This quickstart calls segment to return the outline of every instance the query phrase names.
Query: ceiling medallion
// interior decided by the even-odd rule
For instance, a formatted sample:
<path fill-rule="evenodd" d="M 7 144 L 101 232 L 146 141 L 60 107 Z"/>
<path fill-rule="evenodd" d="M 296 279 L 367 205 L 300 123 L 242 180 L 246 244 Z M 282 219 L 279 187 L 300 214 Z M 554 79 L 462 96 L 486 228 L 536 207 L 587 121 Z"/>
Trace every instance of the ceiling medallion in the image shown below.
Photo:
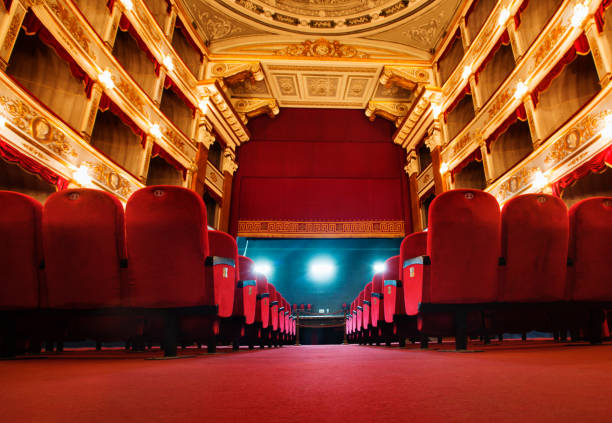
<path fill-rule="evenodd" d="M 315 41 L 307 40 L 301 43 L 290 45 L 280 50 L 275 50 L 275 55 L 280 56 L 293 56 L 316 57 L 351 58 L 369 58 L 368 54 L 359 51 L 354 47 L 341 44 L 339 41 L 335 41 L 331 42 L 323 38 L 321 38 Z"/>

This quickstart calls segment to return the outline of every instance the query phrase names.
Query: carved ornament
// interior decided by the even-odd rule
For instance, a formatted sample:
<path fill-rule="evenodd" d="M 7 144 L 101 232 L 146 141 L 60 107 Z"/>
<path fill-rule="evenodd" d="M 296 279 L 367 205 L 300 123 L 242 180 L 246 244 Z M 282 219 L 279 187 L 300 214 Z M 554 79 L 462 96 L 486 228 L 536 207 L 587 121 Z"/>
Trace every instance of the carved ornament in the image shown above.
<path fill-rule="evenodd" d="M 278 56 L 292 56 L 315 57 L 350 58 L 368 58 L 369 54 L 358 51 L 355 47 L 342 44 L 338 41 L 329 41 L 324 38 L 321 38 L 315 41 L 307 40 L 301 43 L 290 45 L 282 49 L 274 51 L 274 54 Z"/>

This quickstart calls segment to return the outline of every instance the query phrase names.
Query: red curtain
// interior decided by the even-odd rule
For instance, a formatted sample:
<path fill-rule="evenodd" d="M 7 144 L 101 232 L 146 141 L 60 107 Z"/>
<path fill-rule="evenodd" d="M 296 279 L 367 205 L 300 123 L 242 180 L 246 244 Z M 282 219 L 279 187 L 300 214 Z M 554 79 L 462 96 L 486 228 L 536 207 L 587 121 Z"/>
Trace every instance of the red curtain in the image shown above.
<path fill-rule="evenodd" d="M 596 22 L 597 28 L 600 33 L 603 31 L 605 23 L 605 13 L 607 9 L 611 4 L 612 6 L 612 0 L 602 0 L 594 16 Z"/>
<path fill-rule="evenodd" d="M 449 43 L 444 51 L 440 56 L 438 60 L 438 62 L 442 61 L 444 57 L 448 54 L 453 47 L 456 41 L 456 40 L 461 39 L 461 34 L 459 29 L 458 28 L 453 38 Z"/>
<path fill-rule="evenodd" d="M 12 1 L 14 0 L 3 0 L 4 4 L 4 6 L 7 12 L 9 11 L 12 4 Z"/>
<path fill-rule="evenodd" d="M 521 23 L 521 21 L 520 17 L 523 12 L 527 7 L 529 3 L 529 0 L 523 0 L 517 11 L 514 16 L 515 28 L 518 29 Z"/>
<path fill-rule="evenodd" d="M 164 89 L 170 89 L 189 107 L 192 111 L 195 116 L 196 106 L 190 101 L 176 84 L 169 76 L 166 76 L 164 83 Z"/>
<path fill-rule="evenodd" d="M 470 83 L 468 82 L 455 99 L 444 112 L 444 120 L 446 123 L 448 115 L 458 104 L 466 95 L 471 95 L 471 90 Z"/>
<path fill-rule="evenodd" d="M 153 63 L 156 75 L 159 76 L 160 65 L 155 57 L 149 49 L 146 43 L 142 39 L 135 29 L 131 24 L 128 18 L 123 14 L 122 14 L 119 25 L 119 29 L 125 32 L 127 31 L 130 35 L 136 42 L 138 46 L 145 54 L 148 59 Z"/>
<path fill-rule="evenodd" d="M 453 168 L 451 172 L 451 176 L 453 181 L 454 181 L 455 175 L 459 173 L 468 165 L 473 161 L 481 162 L 482 160 L 482 154 L 480 148 L 477 148 L 476 150 L 467 157 L 458 165 Z"/>
<path fill-rule="evenodd" d="M 564 189 L 573 184 L 578 180 L 586 176 L 591 173 L 599 173 L 603 171 L 608 167 L 612 167 L 612 144 L 593 158 L 572 172 L 553 183 L 552 186 L 553 194 L 560 197 Z"/>
<path fill-rule="evenodd" d="M 467 25 L 469 18 L 471 14 L 475 8 L 479 0 L 474 0 L 467 11 L 466 12 L 465 17 L 465 21 L 466 25 Z"/>
<path fill-rule="evenodd" d="M 25 16 L 22 26 L 26 35 L 37 35 L 42 42 L 54 49 L 57 55 L 69 64 L 70 70 L 73 76 L 83 82 L 85 87 L 85 91 L 88 98 L 90 97 L 94 81 L 89 76 L 76 62 L 70 53 L 68 53 L 65 49 L 42 24 L 33 12 L 30 9 Z"/>
<path fill-rule="evenodd" d="M 186 175 L 187 171 L 185 167 L 181 164 L 168 153 L 157 144 L 153 145 L 152 153 L 151 157 L 160 157 L 166 161 L 169 164 L 175 168 L 182 173 L 183 179 L 186 179 Z"/>
<path fill-rule="evenodd" d="M 134 134 L 141 138 L 143 145 L 146 138 L 146 134 L 125 112 L 117 105 L 104 93 L 103 93 L 99 104 L 99 108 L 103 113 L 110 109 L 110 111 L 114 114 L 126 125 L 131 129 Z"/>
<path fill-rule="evenodd" d="M 481 72 L 483 72 L 486 67 L 495 55 L 502 45 L 507 47 L 510 43 L 510 38 L 508 32 L 504 31 L 490 52 L 478 68 L 475 73 L 476 81 L 478 81 L 478 77 Z"/>
<path fill-rule="evenodd" d="M 66 189 L 70 182 L 70 181 L 57 174 L 38 162 L 22 153 L 4 141 L 0 139 L 0 157 L 8 162 L 15 163 L 27 172 L 38 176 L 44 181 L 56 186 L 58 190 L 62 190 Z"/>
<path fill-rule="evenodd" d="M 515 111 L 511 113 L 511 114 L 486 140 L 487 151 L 490 153 L 490 146 L 504 133 L 508 130 L 510 126 L 518 120 L 523 121 L 527 120 L 527 116 L 526 111 L 522 103 Z"/>
<path fill-rule="evenodd" d="M 583 32 L 576 40 L 565 55 L 557 63 L 540 83 L 536 87 L 532 92 L 531 95 L 534 105 L 537 106 L 539 99 L 539 95 L 550 87 L 555 78 L 560 75 L 564 68 L 574 60 L 578 54 L 585 55 L 589 53 L 590 49 L 587 37 Z"/>
<path fill-rule="evenodd" d="M 179 28 L 181 32 L 187 41 L 194 50 L 199 53 L 201 63 L 204 59 L 204 56 L 197 44 L 193 39 L 190 34 L 186 29 L 185 26 L 179 18 L 177 18 L 175 24 L 175 28 Z"/>

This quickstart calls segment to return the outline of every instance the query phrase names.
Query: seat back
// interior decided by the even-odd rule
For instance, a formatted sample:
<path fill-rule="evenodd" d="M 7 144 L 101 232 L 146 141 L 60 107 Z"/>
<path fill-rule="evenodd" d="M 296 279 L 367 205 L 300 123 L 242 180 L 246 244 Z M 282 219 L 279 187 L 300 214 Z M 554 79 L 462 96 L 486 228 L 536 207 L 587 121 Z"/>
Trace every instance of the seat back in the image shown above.
<path fill-rule="evenodd" d="M 493 196 L 483 191 L 467 189 L 460 189 L 445 192 L 439 195 L 432 201 L 429 211 L 429 224 L 427 244 L 428 255 L 431 259 L 431 274 L 423 288 L 423 302 L 447 304 L 448 303 L 481 303 L 494 302 L 497 297 L 498 264 L 500 253 L 501 226 L 499 205 Z"/>
<path fill-rule="evenodd" d="M 48 197 L 44 205 L 42 219 L 43 251 L 45 262 L 46 304 L 51 308 L 70 308 L 83 309 L 117 307 L 121 306 L 125 291 L 125 286 L 121 268 L 126 258 L 123 207 L 117 198 L 107 192 L 93 189 L 72 189 L 57 192 Z"/>
<path fill-rule="evenodd" d="M 244 316 L 246 324 L 252 324 L 255 320 L 256 316 L 257 300 L 258 294 L 256 276 L 254 268 L 255 266 L 253 261 L 247 257 L 242 256 L 238 256 L 238 280 L 236 285 L 234 305 L 233 316 Z"/>
<path fill-rule="evenodd" d="M 501 278 L 499 298 L 500 302 L 542 302 L 563 301 L 566 291 L 566 276 L 569 227 L 567 208 L 560 198 L 544 194 L 525 194 L 513 198 L 504 205 L 501 216 L 502 222 L 502 253 L 505 263 L 500 269 Z"/>
<path fill-rule="evenodd" d="M 279 312 L 278 313 L 279 305 L 279 295 L 272 283 L 268 282 L 268 287 L 270 295 L 270 316 L 269 323 L 271 326 L 273 331 L 279 330 L 279 320 L 278 316 Z"/>
<path fill-rule="evenodd" d="M 383 273 L 384 282 L 384 313 L 385 321 L 389 323 L 393 323 L 393 316 L 405 314 L 404 295 L 402 283 L 400 275 L 400 256 L 396 255 L 386 260 L 385 265 L 385 269 Z"/>
<path fill-rule="evenodd" d="M 239 265 L 237 245 L 235 239 L 230 235 L 220 231 L 213 230 L 208 232 L 209 255 L 206 260 L 207 280 L 213 279 L 215 302 L 218 306 L 218 315 L 221 317 L 228 317 L 232 315 L 235 302 L 236 287 L 239 275 Z M 244 311 L 246 297 L 242 296 L 238 301 L 240 302 L 238 313 L 245 316 Z M 254 290 L 254 280 L 252 280 L 253 284 L 250 289 Z"/>
<path fill-rule="evenodd" d="M 33 309 L 39 307 L 39 267 L 43 259 L 41 225 L 42 205 L 34 199 L 26 195 L 8 191 L 0 191 L 0 202 L 2 209 L 0 216 L 0 266 L 2 270 L 2 276 L 0 284 L 0 309 Z"/>
<path fill-rule="evenodd" d="M 285 308 L 284 312 L 285 324 L 285 333 L 290 334 L 290 322 L 291 310 L 291 306 L 289 302 L 285 299 Z"/>
<path fill-rule="evenodd" d="M 278 318 L 278 325 L 280 333 L 285 333 L 285 319 L 284 314 L 286 306 L 284 298 L 279 293 L 279 297 Z"/>
<path fill-rule="evenodd" d="M 404 294 L 404 302 L 406 314 L 414 316 L 418 314 L 418 306 L 422 298 L 423 263 L 422 257 L 427 255 L 427 232 L 418 232 L 408 235 L 402 242 L 400 248 L 400 261 L 402 282 Z"/>
<path fill-rule="evenodd" d="M 204 305 L 216 305 L 213 280 L 206 277 L 205 260 L 209 253 L 206 214 L 206 210 L 202 198 L 192 191 L 184 188 L 173 186 L 150 186 L 137 191 L 129 198 L 126 208 L 126 228 L 128 248 L 129 272 L 129 302 L 131 306 L 150 308 L 181 307 Z"/>
<path fill-rule="evenodd" d="M 570 228 L 569 257 L 573 265 L 569 267 L 570 281 L 570 299 L 577 301 L 612 301 L 612 197 L 593 197 L 574 204 L 569 210 Z"/>
<path fill-rule="evenodd" d="M 370 307 L 371 303 L 372 283 L 371 281 L 367 283 L 364 289 L 363 312 L 362 320 L 364 329 L 368 329 L 370 325 L 371 317 L 371 312 Z"/>
<path fill-rule="evenodd" d="M 256 300 L 256 304 L 255 321 L 261 323 L 263 328 L 267 328 L 269 324 L 270 318 L 270 292 L 268 286 L 268 282 L 266 276 L 262 274 L 256 274 L 257 295 Z"/>
<path fill-rule="evenodd" d="M 383 283 L 383 273 L 379 272 L 374 275 L 372 281 L 371 305 L 370 308 L 371 319 L 371 323 L 373 327 L 378 327 L 378 322 L 384 319 L 384 306 Z"/>

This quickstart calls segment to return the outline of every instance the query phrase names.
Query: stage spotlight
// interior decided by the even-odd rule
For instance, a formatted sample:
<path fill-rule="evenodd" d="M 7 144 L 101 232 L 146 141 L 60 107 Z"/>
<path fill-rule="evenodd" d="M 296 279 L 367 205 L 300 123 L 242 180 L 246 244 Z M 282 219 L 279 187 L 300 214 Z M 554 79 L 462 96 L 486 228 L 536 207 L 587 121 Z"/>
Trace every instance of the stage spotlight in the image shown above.
<path fill-rule="evenodd" d="M 312 260 L 309 265 L 309 275 L 311 279 L 318 281 L 325 281 L 333 278 L 336 272 L 336 266 L 333 260 L 329 258 L 325 257 L 320 257 Z"/>
<path fill-rule="evenodd" d="M 255 272 L 261 274 L 265 275 L 269 279 L 273 273 L 273 267 L 270 262 L 266 261 L 258 261 L 256 262 L 255 263 Z"/>
<path fill-rule="evenodd" d="M 373 266 L 373 269 L 375 273 L 379 273 L 384 271 L 385 269 L 385 263 L 383 262 L 375 262 Z"/>

